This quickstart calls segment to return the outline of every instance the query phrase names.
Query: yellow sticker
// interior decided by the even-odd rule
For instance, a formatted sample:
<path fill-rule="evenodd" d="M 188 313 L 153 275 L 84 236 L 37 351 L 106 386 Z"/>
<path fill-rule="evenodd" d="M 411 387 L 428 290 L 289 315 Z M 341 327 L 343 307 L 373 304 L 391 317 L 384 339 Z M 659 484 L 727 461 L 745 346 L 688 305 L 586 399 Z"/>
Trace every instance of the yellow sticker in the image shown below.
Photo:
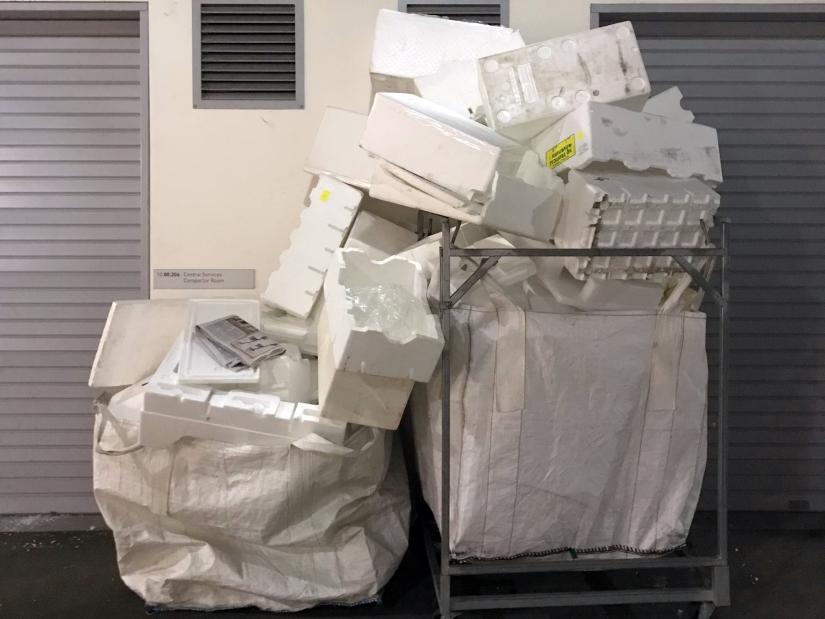
<path fill-rule="evenodd" d="M 321 192 L 319 199 L 322 202 L 326 202 L 329 198 L 331 194 L 331 192 L 327 189 L 326 189 Z"/>
<path fill-rule="evenodd" d="M 550 168 L 555 168 L 572 157 L 576 154 L 576 135 L 572 134 L 554 146 L 546 152 L 546 166 Z"/>

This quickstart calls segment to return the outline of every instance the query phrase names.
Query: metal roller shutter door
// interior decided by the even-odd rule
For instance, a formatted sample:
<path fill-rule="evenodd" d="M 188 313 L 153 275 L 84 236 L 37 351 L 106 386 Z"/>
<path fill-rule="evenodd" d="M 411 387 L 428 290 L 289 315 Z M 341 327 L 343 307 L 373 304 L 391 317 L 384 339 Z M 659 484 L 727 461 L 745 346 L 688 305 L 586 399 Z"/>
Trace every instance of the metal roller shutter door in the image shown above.
<path fill-rule="evenodd" d="M 683 106 L 695 112 L 696 120 L 718 128 L 724 176 L 721 215 L 732 219 L 730 381 L 730 509 L 825 511 L 825 258 L 825 115 L 822 103 L 825 92 L 825 14 L 807 15 L 744 5 L 734 8 L 697 8 L 681 14 L 679 4 L 668 7 L 594 5 L 594 26 L 632 20 L 655 92 L 677 84 L 685 96 Z M 715 459 L 710 457 L 702 504 L 713 507 Z M 716 324 L 710 321 L 708 342 L 711 370 L 715 370 Z M 715 400 L 710 401 L 710 424 L 714 424 Z M 716 384 L 712 377 L 710 391 L 715 394 Z"/>
<path fill-rule="evenodd" d="M 141 23 L 138 11 L 85 11 L 53 13 L 2 6 L 0 26 L 0 325 L 0 513 L 96 512 L 91 490 L 91 394 L 85 382 L 110 301 L 117 299 L 148 297 L 147 216 L 145 173 L 146 120 L 145 115 L 146 72 L 141 47 Z"/>

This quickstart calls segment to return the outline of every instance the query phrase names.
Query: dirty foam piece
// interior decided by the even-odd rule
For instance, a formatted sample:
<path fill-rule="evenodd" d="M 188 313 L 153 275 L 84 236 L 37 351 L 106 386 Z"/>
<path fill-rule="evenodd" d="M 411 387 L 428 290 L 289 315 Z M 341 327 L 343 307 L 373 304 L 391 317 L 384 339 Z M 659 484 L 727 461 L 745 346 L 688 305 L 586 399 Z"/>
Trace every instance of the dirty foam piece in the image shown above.
<path fill-rule="evenodd" d="M 267 304 L 301 318 L 308 318 L 320 291 L 333 252 L 341 246 L 355 217 L 362 195 L 360 191 L 330 177 L 319 175 L 317 184 L 310 193 L 309 206 L 301 212 L 299 227 L 290 234 L 290 245 L 281 255 L 278 269 L 271 274 L 267 288 L 260 298 Z"/>
<path fill-rule="evenodd" d="M 678 87 L 674 86 L 648 99 L 645 104 L 642 110 L 643 112 L 660 116 L 681 122 L 688 123 L 692 123 L 695 117 L 692 111 L 686 110 L 682 107 L 682 103 L 683 95 Z"/>
<path fill-rule="evenodd" d="M 92 366 L 88 383 L 90 387 L 102 390 L 110 390 L 131 385 L 153 373 L 182 328 L 186 311 L 186 300 L 127 300 L 112 302 Z"/>
<path fill-rule="evenodd" d="M 416 234 L 390 221 L 365 210 L 360 210 L 353 224 L 344 247 L 360 249 L 365 252 L 374 260 L 381 260 L 398 253 L 416 242 Z"/>
<path fill-rule="evenodd" d="M 427 283 L 421 268 L 417 263 L 395 256 L 379 261 L 371 260 L 368 254 L 356 249 L 337 250 L 324 283 L 324 296 L 329 325 L 329 332 L 335 368 L 390 378 L 399 378 L 425 382 L 429 380 L 440 357 L 443 341 L 437 318 L 430 311 L 426 296 Z"/>
<path fill-rule="evenodd" d="M 540 155 L 547 166 L 561 172 L 571 169 L 581 169 L 596 163 L 605 163 L 604 167 L 618 172 L 629 171 L 660 170 L 675 178 L 698 177 L 711 184 L 722 183 L 722 173 L 716 129 L 693 123 L 687 123 L 652 114 L 632 111 L 612 105 L 592 102 L 580 107 L 538 135 L 531 143 L 532 148 Z"/>
<path fill-rule="evenodd" d="M 401 378 L 391 378 L 337 369 L 328 330 L 328 320 L 325 307 L 319 321 L 319 355 L 318 380 L 320 413 L 323 418 L 333 420 L 393 430 L 397 429 L 414 384 L 413 380 Z"/>
<path fill-rule="evenodd" d="M 383 161 L 376 166 L 370 191 L 370 196 L 408 207 L 423 210 L 449 218 L 543 240 L 552 239 L 563 191 L 563 183 L 552 171 L 541 165 L 534 152 L 523 153 L 517 166 L 510 162 L 502 163 L 495 175 L 491 192 L 492 196 L 483 202 L 462 202 L 445 193 L 437 186 L 398 167 Z"/>
<path fill-rule="evenodd" d="M 640 110 L 650 92 L 650 84 L 631 22 L 624 22 L 550 40 L 484 58 L 479 61 L 478 68 L 488 125 L 506 134 L 510 130 L 529 125 L 536 127 L 532 135 L 588 101 L 619 103 L 630 109 Z"/>
<path fill-rule="evenodd" d="M 367 152 L 360 148 L 359 143 L 367 122 L 367 116 L 362 114 L 333 107 L 327 107 L 317 131 L 313 145 L 304 167 L 306 171 L 318 176 L 324 175 L 360 188 L 368 189 L 374 164 Z"/>
<path fill-rule="evenodd" d="M 459 200 L 466 201 L 490 195 L 497 167 L 502 159 L 507 156 L 520 158 L 524 148 L 517 143 L 476 122 L 455 113 L 448 109 L 413 95 L 392 93 L 378 93 L 375 98 L 360 145 L 372 154 L 454 194 Z"/>
<path fill-rule="evenodd" d="M 506 27 L 494 26 L 382 9 L 377 14 L 370 68 L 373 93 L 386 92 L 418 93 L 452 109 L 466 116 L 482 105 L 476 68 L 476 60 L 484 56 L 522 47 L 525 43 L 518 32 Z"/>
<path fill-rule="evenodd" d="M 675 179 L 662 176 L 631 174 L 602 175 L 573 171 L 568 178 L 562 212 L 556 232 L 557 246 L 568 248 L 649 248 L 664 247 L 703 248 L 709 246 L 705 233 L 713 226 L 713 218 L 720 204 L 720 195 L 697 179 Z M 646 257 L 565 257 L 565 264 L 573 276 L 579 279 L 585 278 L 654 280 L 662 282 L 671 275 L 683 271 L 671 258 L 666 256 Z M 686 257 L 696 268 L 701 268 L 708 258 Z"/>
<path fill-rule="evenodd" d="M 210 384 L 244 384 L 257 383 L 259 379 L 259 370 L 251 368 L 237 371 L 222 367 L 201 345 L 195 337 L 195 326 L 201 324 L 235 314 L 255 327 L 260 329 L 260 303 L 255 299 L 193 299 L 188 302 L 183 331 L 182 350 L 178 373 L 179 383 Z"/>

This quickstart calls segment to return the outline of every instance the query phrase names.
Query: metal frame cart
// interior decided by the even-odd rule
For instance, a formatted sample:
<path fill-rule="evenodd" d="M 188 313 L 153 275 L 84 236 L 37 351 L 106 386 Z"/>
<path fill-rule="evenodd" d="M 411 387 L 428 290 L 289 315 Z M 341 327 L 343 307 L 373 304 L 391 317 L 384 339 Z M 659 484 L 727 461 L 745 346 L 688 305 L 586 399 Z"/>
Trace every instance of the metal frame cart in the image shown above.
<path fill-rule="evenodd" d="M 438 217 L 441 221 L 440 274 L 440 317 L 445 343 L 441 358 L 442 385 L 441 474 L 441 543 L 426 535 L 427 554 L 442 617 L 451 618 L 463 612 L 475 610 L 658 603 L 699 603 L 699 619 L 708 619 L 716 607 L 729 605 L 727 477 L 727 332 L 729 287 L 727 281 L 728 255 L 728 221 L 721 221 L 721 242 L 719 248 L 537 249 L 468 249 L 455 247 L 460 222 L 451 236 L 450 220 Z M 449 553 L 451 464 L 450 457 L 450 345 L 451 311 L 479 279 L 502 258 L 510 256 L 544 257 L 645 256 L 670 256 L 719 307 L 718 347 L 718 393 L 716 521 L 716 551 L 712 556 L 670 556 L 658 558 L 625 558 L 609 559 L 575 556 L 569 560 L 546 558 L 527 558 L 465 562 L 452 561 Z M 491 575 L 501 576 L 527 573 L 602 572 L 624 570 L 651 570 L 662 569 L 699 570 L 707 577 L 704 586 L 537 593 L 511 593 L 487 595 L 454 595 L 452 591 L 453 577 Z M 450 295 L 450 259 L 466 257 L 481 260 L 476 270 Z M 720 286 L 714 287 L 707 277 L 685 259 L 691 256 L 707 256 L 721 259 Z"/>

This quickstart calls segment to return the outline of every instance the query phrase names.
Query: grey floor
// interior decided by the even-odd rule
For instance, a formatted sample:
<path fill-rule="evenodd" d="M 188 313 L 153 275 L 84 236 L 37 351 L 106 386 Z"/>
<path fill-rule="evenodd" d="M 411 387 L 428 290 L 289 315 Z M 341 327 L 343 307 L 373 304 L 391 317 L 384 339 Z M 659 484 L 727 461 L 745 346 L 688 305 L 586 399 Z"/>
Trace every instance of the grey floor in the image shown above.
<path fill-rule="evenodd" d="M 113 618 L 145 617 L 147 613 L 142 601 L 122 584 L 118 576 L 111 534 L 103 529 L 78 532 L 22 532 L 0 533 L 0 615 L 3 619 L 56 618 L 64 619 L 100 617 Z M 825 525 L 819 530 L 755 530 L 751 521 L 733 515 L 731 525 L 732 608 L 716 610 L 715 619 L 743 618 L 752 619 L 825 619 Z M 435 602 L 420 543 L 414 537 L 411 550 L 385 592 L 383 605 L 344 610 L 327 608 L 298 613 L 296 617 L 350 618 L 355 617 L 432 617 Z M 609 618 L 652 617 L 689 619 L 695 615 L 692 606 L 661 606 L 651 607 L 621 607 L 578 610 L 551 610 L 463 615 L 467 617 L 508 617 Z M 246 608 L 242 611 L 211 613 L 176 612 L 158 613 L 158 617 L 175 619 L 273 616 Z M 523 579 L 475 585 L 486 592 L 516 589 L 524 583 Z M 592 581 L 571 585 L 600 587 L 606 584 Z"/>

